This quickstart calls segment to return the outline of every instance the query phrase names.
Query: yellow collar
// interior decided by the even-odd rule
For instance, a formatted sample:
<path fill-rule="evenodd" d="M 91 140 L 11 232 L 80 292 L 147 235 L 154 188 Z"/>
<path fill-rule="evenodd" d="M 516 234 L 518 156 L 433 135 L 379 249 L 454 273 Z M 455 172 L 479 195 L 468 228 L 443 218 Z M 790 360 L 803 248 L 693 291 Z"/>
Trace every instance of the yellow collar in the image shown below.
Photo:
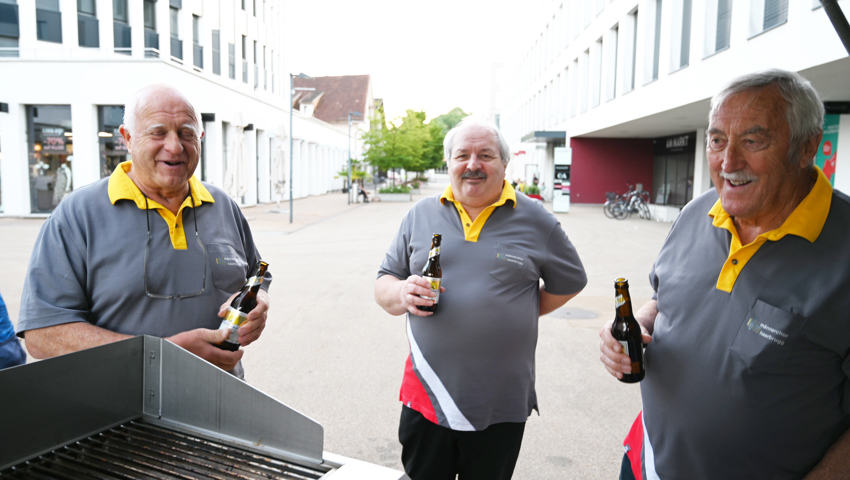
<path fill-rule="evenodd" d="M 776 229 L 763 233 L 767 240 L 776 241 L 788 234 L 797 235 L 813 243 L 819 236 L 824 226 L 831 204 L 833 188 L 821 169 L 816 166 L 817 174 L 816 182 L 812 189 L 781 226 Z M 720 228 L 726 228 L 724 225 L 731 221 L 731 216 L 723 209 L 719 198 L 708 214 L 713 218 L 713 226 Z"/>
<path fill-rule="evenodd" d="M 516 208 L 516 192 L 512 185 L 505 180 L 503 180 L 504 184 L 500 198 L 490 206 L 497 207 L 503 205 L 509 200 L 513 202 L 513 207 Z M 444 204 L 446 200 L 451 201 L 453 203 L 460 203 L 454 199 L 453 192 L 450 184 L 448 185 L 442 194 L 440 198 L 441 203 Z"/>
<path fill-rule="evenodd" d="M 111 175 L 108 182 L 108 193 L 111 204 L 115 204 L 119 200 L 129 200 L 135 202 L 139 209 L 145 209 L 145 198 L 141 191 L 133 182 L 127 174 L 132 168 L 132 161 L 126 161 L 119 164 L 115 169 Z M 191 197 L 193 206 L 198 206 L 205 202 L 214 203 L 215 201 L 211 194 L 194 175 L 189 180 L 190 189 L 192 193 Z M 148 201 L 149 208 L 157 208 L 152 205 L 157 202 Z"/>

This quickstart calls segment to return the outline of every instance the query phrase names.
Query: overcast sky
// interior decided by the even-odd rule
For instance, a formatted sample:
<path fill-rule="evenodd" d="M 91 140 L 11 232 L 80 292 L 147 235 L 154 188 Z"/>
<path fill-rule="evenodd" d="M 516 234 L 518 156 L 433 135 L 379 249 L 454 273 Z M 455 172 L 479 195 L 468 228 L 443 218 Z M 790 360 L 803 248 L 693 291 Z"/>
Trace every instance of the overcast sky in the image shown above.
<path fill-rule="evenodd" d="M 372 74 L 374 97 L 384 99 L 388 119 L 403 115 L 406 109 L 425 110 L 431 119 L 456 107 L 484 116 L 488 113 L 491 63 L 509 61 L 519 48 L 528 48 L 530 26 L 539 17 L 542 6 L 552 0 L 431 0 L 427 2 L 395 0 L 284 0 L 288 31 L 286 35 L 289 70 L 314 76 Z"/>

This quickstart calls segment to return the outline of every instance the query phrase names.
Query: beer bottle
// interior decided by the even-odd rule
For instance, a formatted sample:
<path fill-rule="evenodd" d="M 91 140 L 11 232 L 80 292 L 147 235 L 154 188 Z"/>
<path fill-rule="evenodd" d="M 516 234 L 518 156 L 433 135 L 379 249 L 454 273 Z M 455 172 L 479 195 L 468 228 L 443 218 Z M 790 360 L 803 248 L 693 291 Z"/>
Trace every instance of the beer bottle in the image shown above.
<path fill-rule="evenodd" d="M 612 326 L 612 336 L 618 340 L 622 347 L 622 352 L 631 358 L 631 374 L 624 374 L 620 381 L 627 383 L 633 383 L 640 382 L 645 377 L 645 367 L 643 351 L 642 332 L 640 326 L 634 317 L 629 293 L 628 280 L 624 278 L 618 278 L 615 282 L 615 305 L 616 313 L 614 322 Z"/>
<path fill-rule="evenodd" d="M 422 272 L 422 276 L 429 281 L 431 288 L 431 293 L 430 297 L 433 297 L 434 304 L 430 306 L 425 306 L 419 305 L 416 307 L 420 310 L 430 312 L 436 312 L 438 304 L 440 292 L 442 273 L 440 264 L 441 234 L 433 234 L 433 236 L 428 260 Z M 425 295 L 421 298 L 428 298 Z"/>
<path fill-rule="evenodd" d="M 269 264 L 261 260 L 252 268 L 251 274 L 238 295 L 233 299 L 225 317 L 222 322 L 219 329 L 230 331 L 230 335 L 222 342 L 217 347 L 230 351 L 237 351 L 241 345 L 238 342 L 238 330 L 241 325 L 247 321 L 248 313 L 256 307 L 257 302 L 256 298 Z"/>

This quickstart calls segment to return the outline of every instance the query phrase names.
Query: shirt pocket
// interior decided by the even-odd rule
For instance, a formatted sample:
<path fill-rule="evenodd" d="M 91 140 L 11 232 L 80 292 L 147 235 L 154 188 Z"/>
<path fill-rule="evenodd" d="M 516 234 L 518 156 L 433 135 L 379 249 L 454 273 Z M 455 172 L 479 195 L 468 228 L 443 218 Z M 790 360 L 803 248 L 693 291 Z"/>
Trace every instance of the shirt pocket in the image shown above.
<path fill-rule="evenodd" d="M 235 249 L 229 245 L 223 244 L 212 244 L 208 246 L 208 255 L 210 260 L 213 280 L 215 287 L 226 292 L 231 293 L 238 291 L 245 284 L 247 273 L 247 260 Z"/>
<path fill-rule="evenodd" d="M 527 275 L 531 261 L 529 256 L 526 251 L 518 247 L 503 243 L 495 242 L 490 268 L 490 275 L 505 284 L 514 284 L 524 279 Z"/>
<path fill-rule="evenodd" d="M 805 317 L 775 307 L 757 299 L 745 317 L 739 329 L 731 349 L 745 364 L 750 371 L 761 371 L 777 369 L 783 367 L 791 351 L 793 344 L 800 336 L 807 321 Z"/>

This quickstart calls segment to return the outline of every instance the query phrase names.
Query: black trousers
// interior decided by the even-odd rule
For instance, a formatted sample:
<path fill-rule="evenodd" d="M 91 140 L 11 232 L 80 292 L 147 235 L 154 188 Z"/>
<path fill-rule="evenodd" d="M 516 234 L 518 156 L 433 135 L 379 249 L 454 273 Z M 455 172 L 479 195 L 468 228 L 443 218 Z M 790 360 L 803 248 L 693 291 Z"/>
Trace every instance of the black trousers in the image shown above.
<path fill-rule="evenodd" d="M 632 471 L 631 461 L 625 453 L 621 465 L 621 470 L 619 478 L 621 480 L 635 480 L 635 477 Z"/>
<path fill-rule="evenodd" d="M 399 431 L 399 440 L 402 445 L 402 462 L 409 477 L 413 480 L 454 480 L 458 474 L 458 480 L 509 480 L 512 476 L 521 446 L 525 423 L 503 423 L 495 424 L 482 431 L 456 431 L 435 424 L 413 409 L 403 406 L 401 415 Z"/>

